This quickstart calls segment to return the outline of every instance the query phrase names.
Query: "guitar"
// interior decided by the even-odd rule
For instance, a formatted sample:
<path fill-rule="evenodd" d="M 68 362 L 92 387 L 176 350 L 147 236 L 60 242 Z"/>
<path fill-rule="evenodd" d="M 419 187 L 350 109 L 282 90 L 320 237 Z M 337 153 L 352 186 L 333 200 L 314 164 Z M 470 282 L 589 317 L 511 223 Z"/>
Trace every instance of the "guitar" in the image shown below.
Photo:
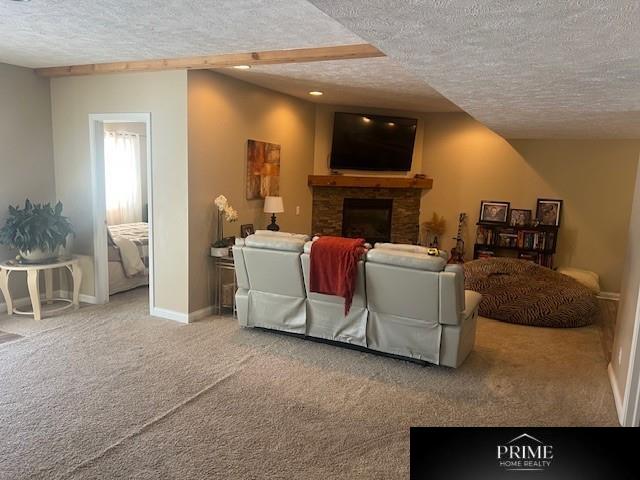
<path fill-rule="evenodd" d="M 455 247 L 452 249 L 450 258 L 448 262 L 449 264 L 460 263 L 464 263 L 464 242 L 462 234 L 463 226 L 466 221 L 467 215 L 466 213 L 460 213 L 459 218 L 459 222 L 457 235 L 454 239 L 456 243 Z"/>

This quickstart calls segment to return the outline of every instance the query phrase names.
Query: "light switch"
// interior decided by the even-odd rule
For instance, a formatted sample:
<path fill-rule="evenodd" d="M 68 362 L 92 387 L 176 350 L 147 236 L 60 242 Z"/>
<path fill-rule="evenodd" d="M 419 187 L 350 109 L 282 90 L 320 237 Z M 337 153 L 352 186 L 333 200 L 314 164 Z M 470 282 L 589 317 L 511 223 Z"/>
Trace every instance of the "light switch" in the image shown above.
<path fill-rule="evenodd" d="M 296 206 L 296 215 L 300 215 L 300 206 Z"/>

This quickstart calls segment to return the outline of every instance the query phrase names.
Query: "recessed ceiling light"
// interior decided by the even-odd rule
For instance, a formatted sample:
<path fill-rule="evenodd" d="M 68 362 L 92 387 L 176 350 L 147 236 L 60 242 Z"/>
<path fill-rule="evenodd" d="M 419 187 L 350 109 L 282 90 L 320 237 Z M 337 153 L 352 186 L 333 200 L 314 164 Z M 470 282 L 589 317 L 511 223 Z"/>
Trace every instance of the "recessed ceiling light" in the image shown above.
<path fill-rule="evenodd" d="M 237 65 L 235 66 L 232 67 L 239 70 L 247 70 L 251 68 L 251 66 L 249 65 Z"/>
<path fill-rule="evenodd" d="M 365 116 L 362 117 L 363 121 L 363 122 L 368 123 L 372 122 L 371 121 L 371 119 Z"/>
<path fill-rule="evenodd" d="M 319 91 L 312 91 L 308 92 L 309 94 L 310 95 L 315 96 L 319 96 L 323 95 L 323 92 Z"/>
<path fill-rule="evenodd" d="M 393 127 L 391 126 L 395 126 L 395 123 L 393 122 L 387 122 L 387 125 Z"/>

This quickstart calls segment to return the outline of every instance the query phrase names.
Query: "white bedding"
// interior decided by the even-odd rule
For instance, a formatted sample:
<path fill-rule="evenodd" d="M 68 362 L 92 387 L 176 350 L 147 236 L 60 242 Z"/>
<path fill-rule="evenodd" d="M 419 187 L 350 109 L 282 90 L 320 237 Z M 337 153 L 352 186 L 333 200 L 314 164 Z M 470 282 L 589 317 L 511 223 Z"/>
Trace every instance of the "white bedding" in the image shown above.
<path fill-rule="evenodd" d="M 113 225 L 108 226 L 111 247 L 109 249 L 109 285 L 111 294 L 148 284 L 148 224 L 143 222 L 129 224 Z"/>

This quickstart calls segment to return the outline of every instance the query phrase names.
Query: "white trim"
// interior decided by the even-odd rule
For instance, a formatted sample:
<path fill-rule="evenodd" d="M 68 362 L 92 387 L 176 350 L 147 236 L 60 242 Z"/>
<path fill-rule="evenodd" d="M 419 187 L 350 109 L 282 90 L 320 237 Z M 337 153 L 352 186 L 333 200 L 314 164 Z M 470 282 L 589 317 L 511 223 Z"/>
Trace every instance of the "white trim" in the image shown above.
<path fill-rule="evenodd" d="M 214 306 L 212 305 L 207 307 L 206 307 L 197 311 L 189 313 L 188 318 L 188 322 L 193 322 L 209 316 L 213 315 L 214 310 Z"/>
<path fill-rule="evenodd" d="M 109 299 L 108 282 L 108 260 L 106 222 L 106 207 L 104 177 L 104 166 L 103 149 L 97 147 L 103 140 L 104 123 L 121 123 L 136 122 L 145 123 L 146 127 L 147 161 L 147 193 L 149 236 L 149 302 L 150 310 L 154 310 L 155 300 L 154 254 L 153 201 L 153 170 L 151 138 L 151 113 L 113 113 L 111 114 L 89 114 L 90 151 L 92 178 L 93 206 L 93 243 L 95 297 L 95 303 L 101 304 L 108 303 Z"/>
<path fill-rule="evenodd" d="M 609 363 L 607 369 L 609 378 L 613 393 L 616 410 L 618 415 L 618 419 L 621 425 L 623 425 L 623 401 L 621 393 L 619 389 L 617 381 L 611 363 Z"/>
<path fill-rule="evenodd" d="M 636 306 L 634 326 L 630 351 L 629 365 L 627 375 L 624 392 L 623 405 L 621 416 L 621 425 L 630 427 L 633 426 L 638 426 L 638 408 L 640 401 L 640 358 L 638 358 L 640 354 L 639 346 L 640 326 L 640 296 Z"/>
<path fill-rule="evenodd" d="M 600 292 L 597 296 L 597 298 L 602 299 L 615 301 L 619 301 L 620 299 L 620 293 L 614 292 Z"/>
<path fill-rule="evenodd" d="M 151 316 L 167 319 L 187 324 L 189 323 L 189 315 L 185 313 L 177 312 L 166 309 L 154 307 L 150 309 Z"/>
<path fill-rule="evenodd" d="M 14 307 L 21 307 L 26 306 L 31 304 L 30 297 L 21 297 L 13 300 Z M 97 297 L 84 294 L 80 294 L 79 299 L 81 303 L 98 304 Z M 72 293 L 68 291 L 64 290 L 57 290 L 52 292 L 54 297 L 65 298 L 72 298 Z M 7 307 L 6 303 L 0 303 L 0 313 L 7 312 Z M 45 300 L 45 294 L 42 292 L 40 296 L 41 300 Z"/>
<path fill-rule="evenodd" d="M 99 304 L 97 297 L 85 294 L 79 294 L 79 300 L 81 303 L 94 304 Z M 59 290 L 54 293 L 54 297 L 55 296 L 66 298 L 72 298 L 72 293 L 68 291 L 64 290 Z"/>
<path fill-rule="evenodd" d="M 21 307 L 26 306 L 31 304 L 31 302 L 30 297 L 26 296 L 28 297 L 23 297 L 16 299 L 12 299 L 14 307 Z M 7 311 L 7 307 L 6 303 L 0 303 L 0 313 L 8 312 Z M 45 298 L 44 297 L 41 293 L 41 298 Z"/>

